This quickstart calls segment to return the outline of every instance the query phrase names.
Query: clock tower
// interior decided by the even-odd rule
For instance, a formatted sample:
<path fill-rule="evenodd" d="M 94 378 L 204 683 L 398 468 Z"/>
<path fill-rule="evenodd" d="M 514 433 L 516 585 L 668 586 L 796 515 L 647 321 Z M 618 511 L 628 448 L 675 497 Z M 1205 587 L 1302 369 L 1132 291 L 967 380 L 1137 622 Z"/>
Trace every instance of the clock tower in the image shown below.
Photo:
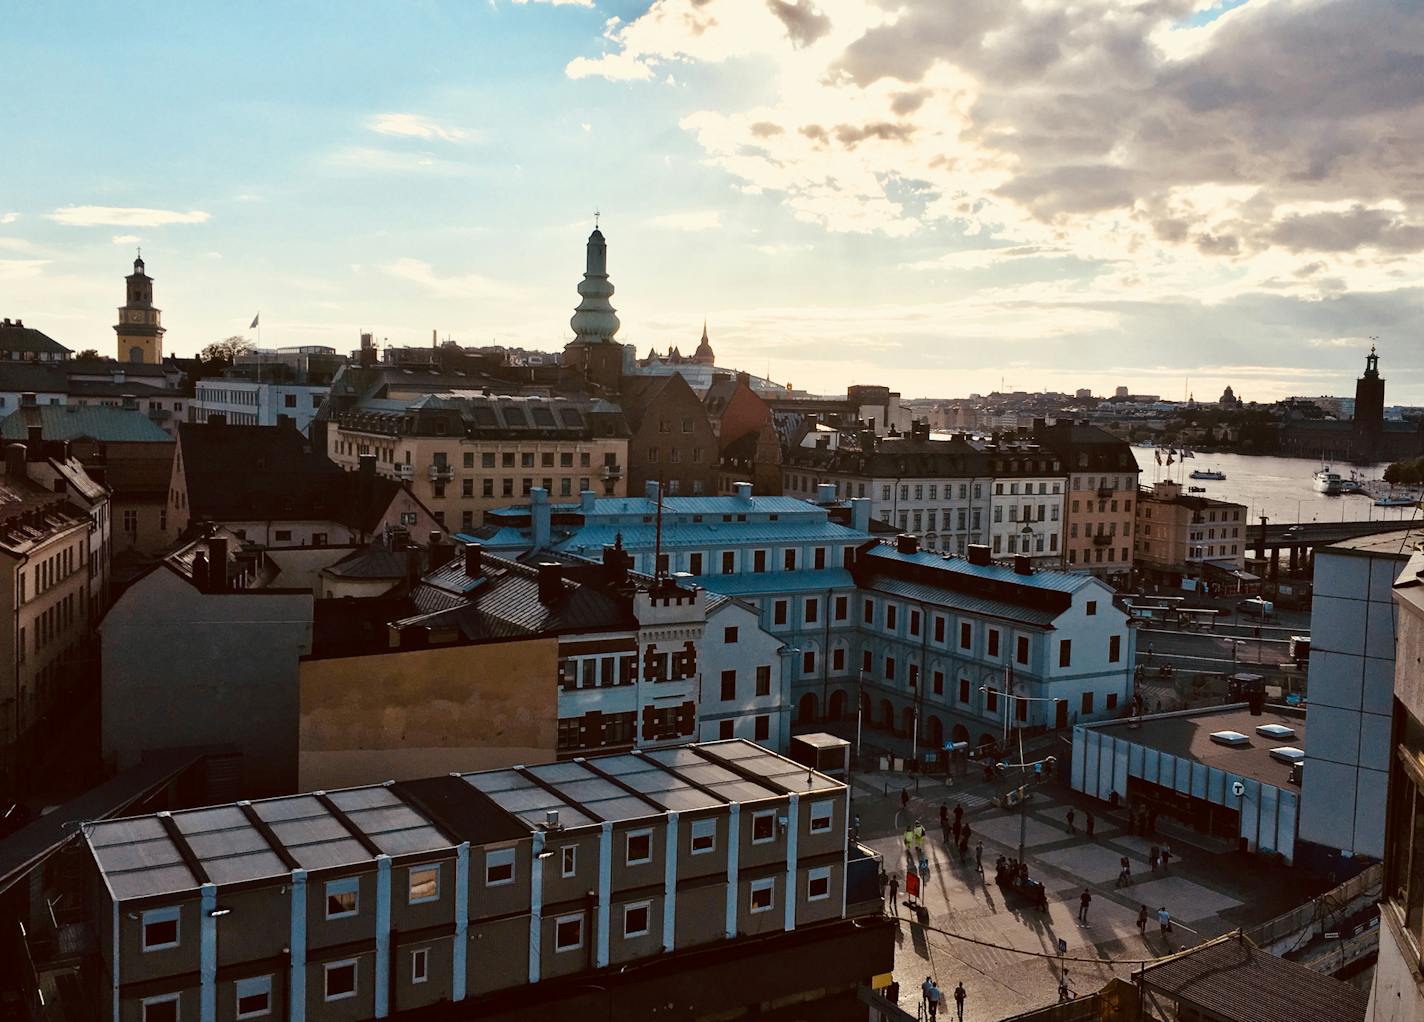
<path fill-rule="evenodd" d="M 148 276 L 140 253 L 133 263 L 133 273 L 126 277 L 126 304 L 119 309 L 119 322 L 114 328 L 117 335 L 117 359 L 121 362 L 149 364 L 158 364 L 163 361 L 162 340 L 165 330 L 161 323 L 161 311 L 153 306 L 153 279 Z"/>

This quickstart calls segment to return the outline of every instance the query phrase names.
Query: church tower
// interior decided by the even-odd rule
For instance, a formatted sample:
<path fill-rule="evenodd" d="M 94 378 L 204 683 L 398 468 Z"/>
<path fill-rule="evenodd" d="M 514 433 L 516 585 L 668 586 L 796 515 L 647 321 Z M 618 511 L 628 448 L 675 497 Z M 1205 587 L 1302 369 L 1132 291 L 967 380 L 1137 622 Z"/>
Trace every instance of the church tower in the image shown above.
<path fill-rule="evenodd" d="M 160 364 L 163 358 L 162 341 L 165 330 L 161 324 L 161 311 L 153 306 L 153 280 L 145 272 L 145 265 L 140 254 L 133 263 L 133 273 L 126 278 L 126 304 L 119 309 L 119 322 L 114 328 L 117 335 L 117 358 L 119 362 L 150 364 Z"/>
<path fill-rule="evenodd" d="M 1373 459 L 1378 456 L 1383 432 L 1385 381 L 1379 374 L 1378 365 L 1379 357 L 1373 344 L 1366 359 L 1366 369 L 1362 376 L 1358 378 L 1353 418 L 1356 443 L 1355 456 Z"/>
<path fill-rule="evenodd" d="M 613 339 L 621 325 L 610 300 L 615 290 L 607 274 L 607 246 L 601 231 L 596 227 L 587 240 L 585 274 L 577 289 L 581 299 L 570 322 L 576 338 L 567 344 L 564 351 L 564 365 L 587 384 L 597 386 L 608 392 L 617 392 L 624 367 L 624 347 Z"/>

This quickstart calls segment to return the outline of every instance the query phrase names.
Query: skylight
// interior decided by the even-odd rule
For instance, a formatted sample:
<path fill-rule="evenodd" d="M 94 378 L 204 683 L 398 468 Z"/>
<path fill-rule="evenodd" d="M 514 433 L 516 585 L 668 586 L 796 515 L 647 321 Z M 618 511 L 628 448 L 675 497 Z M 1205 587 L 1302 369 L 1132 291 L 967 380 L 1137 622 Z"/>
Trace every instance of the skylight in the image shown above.
<path fill-rule="evenodd" d="M 1283 746 L 1270 750 L 1270 756 L 1280 761 L 1293 764 L 1302 762 L 1305 758 L 1305 753 L 1300 749 L 1287 746 Z"/>
<path fill-rule="evenodd" d="M 1244 746 L 1249 744 L 1249 737 L 1237 731 L 1229 730 L 1223 730 L 1211 734 L 1209 739 L 1219 744 L 1230 746 Z"/>
<path fill-rule="evenodd" d="M 1257 726 L 1255 730 L 1257 734 L 1274 739 L 1282 740 L 1296 737 L 1295 729 L 1284 725 L 1274 723 Z"/>

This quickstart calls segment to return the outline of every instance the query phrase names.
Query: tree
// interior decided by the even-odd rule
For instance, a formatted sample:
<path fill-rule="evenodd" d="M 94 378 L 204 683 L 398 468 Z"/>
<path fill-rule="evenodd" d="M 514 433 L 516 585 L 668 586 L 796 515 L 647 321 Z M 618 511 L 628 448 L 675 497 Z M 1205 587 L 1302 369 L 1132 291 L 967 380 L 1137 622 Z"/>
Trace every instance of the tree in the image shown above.
<path fill-rule="evenodd" d="M 203 348 L 198 355 L 199 360 L 205 362 L 220 362 L 232 365 L 238 355 L 246 354 L 254 350 L 253 343 L 241 335 L 232 335 L 220 341 L 211 343 Z"/>
<path fill-rule="evenodd" d="M 97 360 L 102 358 L 97 349 L 87 348 L 82 350 L 75 355 L 75 360 Z"/>

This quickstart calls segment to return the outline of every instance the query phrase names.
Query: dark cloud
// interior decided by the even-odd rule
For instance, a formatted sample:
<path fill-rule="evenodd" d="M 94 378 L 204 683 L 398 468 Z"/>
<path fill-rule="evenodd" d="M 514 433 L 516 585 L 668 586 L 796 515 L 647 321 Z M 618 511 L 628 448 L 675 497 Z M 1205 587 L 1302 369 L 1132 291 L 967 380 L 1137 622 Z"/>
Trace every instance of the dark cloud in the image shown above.
<path fill-rule="evenodd" d="M 804 126 L 799 129 L 800 134 L 816 143 L 825 143 L 829 138 L 828 132 L 820 125 L 813 124 Z"/>
<path fill-rule="evenodd" d="M 892 98 L 891 109 L 896 115 L 905 116 L 915 112 L 921 107 L 930 94 L 928 89 L 920 89 L 906 92 L 898 93 Z"/>
<path fill-rule="evenodd" d="M 830 18 L 813 8 L 812 0 L 767 0 L 768 6 L 786 28 L 788 35 L 796 46 L 803 47 L 813 43 L 831 30 Z"/>
<path fill-rule="evenodd" d="M 1205 255 L 1222 256 L 1235 256 L 1240 254 L 1241 248 L 1240 240 L 1236 236 L 1229 234 L 1221 234 L 1203 233 L 1196 238 L 1195 243 L 1197 249 Z"/>
<path fill-rule="evenodd" d="M 1339 212 L 1328 211 L 1291 216 L 1276 223 L 1270 233 L 1270 240 L 1292 252 L 1349 252 L 1361 247 L 1373 247 L 1387 252 L 1398 253 L 1424 250 L 1424 226 L 1408 224 L 1392 211 L 1357 207 Z"/>
<path fill-rule="evenodd" d="M 859 126 L 844 124 L 835 127 L 835 134 L 838 141 L 848 148 L 853 148 L 865 139 L 876 139 L 890 141 L 907 141 L 915 130 L 912 125 L 888 122 L 876 122 Z"/>
<path fill-rule="evenodd" d="M 754 137 L 760 138 L 764 138 L 782 134 L 784 130 L 782 127 L 774 123 L 763 121 L 752 123 L 749 130 Z"/>
<path fill-rule="evenodd" d="M 1019 201 L 1044 220 L 1051 220 L 1062 214 L 1092 213 L 1131 205 L 1135 194 L 1136 176 L 1133 171 L 1111 165 L 1101 164 L 1057 167 L 1041 173 L 1018 176 L 1000 189 L 999 194 Z"/>

